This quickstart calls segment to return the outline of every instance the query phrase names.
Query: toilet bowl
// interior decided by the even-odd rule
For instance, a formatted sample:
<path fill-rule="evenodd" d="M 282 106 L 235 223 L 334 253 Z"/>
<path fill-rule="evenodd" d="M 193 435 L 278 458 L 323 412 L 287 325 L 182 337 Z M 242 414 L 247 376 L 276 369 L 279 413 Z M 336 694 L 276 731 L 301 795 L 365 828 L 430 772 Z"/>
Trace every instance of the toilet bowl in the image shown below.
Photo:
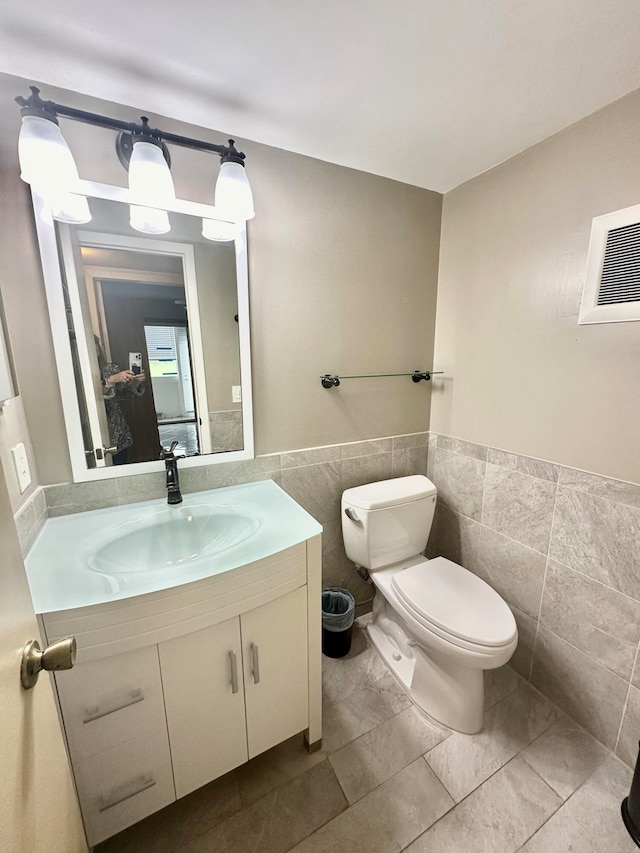
<path fill-rule="evenodd" d="M 517 645 L 517 626 L 508 605 L 488 584 L 461 566 L 443 557 L 427 560 L 422 556 L 432 524 L 437 489 L 426 477 L 416 475 L 370 484 L 345 491 L 342 500 L 342 526 L 346 553 L 355 564 L 368 570 L 376 588 L 372 619 L 367 629 L 372 643 L 401 685 L 430 717 L 457 731 L 471 734 L 480 730 L 483 723 L 484 689 L 484 670 L 500 667 L 510 659 Z"/>

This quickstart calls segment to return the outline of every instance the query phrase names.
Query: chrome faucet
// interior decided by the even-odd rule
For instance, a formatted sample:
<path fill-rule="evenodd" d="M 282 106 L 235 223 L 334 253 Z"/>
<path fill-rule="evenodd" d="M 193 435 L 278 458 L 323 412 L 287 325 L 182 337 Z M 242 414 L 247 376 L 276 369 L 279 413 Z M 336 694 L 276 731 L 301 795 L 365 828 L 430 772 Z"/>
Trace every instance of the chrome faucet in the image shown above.
<path fill-rule="evenodd" d="M 179 442 L 174 440 L 169 449 L 161 447 L 161 458 L 165 460 L 166 476 L 167 500 L 168 504 L 172 505 L 181 503 L 183 499 L 180 491 L 178 470 L 177 465 L 178 458 L 184 457 L 175 457 L 174 452 Z"/>

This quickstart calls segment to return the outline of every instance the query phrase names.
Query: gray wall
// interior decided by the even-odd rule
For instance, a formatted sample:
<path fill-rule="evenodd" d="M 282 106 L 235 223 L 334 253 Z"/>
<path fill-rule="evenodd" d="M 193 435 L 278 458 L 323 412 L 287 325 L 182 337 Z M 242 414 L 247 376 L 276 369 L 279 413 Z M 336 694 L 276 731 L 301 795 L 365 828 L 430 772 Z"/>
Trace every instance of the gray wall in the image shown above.
<path fill-rule="evenodd" d="M 434 386 L 431 430 L 623 479 L 640 483 L 640 455 L 637 451 L 640 416 L 640 322 L 577 326 L 592 217 L 639 203 L 638 154 L 640 147 L 640 92 L 634 93 L 444 196 L 435 357 L 436 368 L 447 370 L 447 378 Z"/>
<path fill-rule="evenodd" d="M 258 215 L 249 225 L 249 261 L 256 451 L 260 454 L 427 430 L 430 406 L 430 387 L 396 379 L 355 382 L 331 393 L 321 388 L 318 377 L 325 372 L 375 372 L 431 368 L 441 207 L 441 195 L 385 179 L 252 143 L 238 142 L 247 154 L 247 170 L 253 187 Z M 28 190 L 18 177 L 17 146 L 20 118 L 12 97 L 27 90 L 27 81 L 0 75 L 0 159 L 3 181 L 0 255 L 6 260 L 0 278 L 28 423 L 41 484 L 69 481 L 70 470 Z M 64 131 L 83 177 L 123 185 L 127 179 L 113 151 L 114 134 L 66 121 Z M 172 153 L 177 196 L 211 203 L 218 166 L 213 158 L 179 149 Z M 43 96 L 131 120 L 137 111 L 42 85 Z M 150 121 L 176 132 L 206 138 L 227 137 L 154 115 Z M 21 503 L 14 493 L 14 508 Z"/>

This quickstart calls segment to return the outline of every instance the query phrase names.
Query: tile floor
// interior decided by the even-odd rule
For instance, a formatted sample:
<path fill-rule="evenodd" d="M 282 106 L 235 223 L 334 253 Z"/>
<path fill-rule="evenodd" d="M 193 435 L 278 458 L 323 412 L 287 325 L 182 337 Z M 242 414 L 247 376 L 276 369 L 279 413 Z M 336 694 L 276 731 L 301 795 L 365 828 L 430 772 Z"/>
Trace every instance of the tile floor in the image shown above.
<path fill-rule="evenodd" d="M 631 783 L 631 771 L 507 667 L 487 674 L 485 728 L 476 736 L 463 736 L 426 721 L 391 677 L 361 631 L 357 631 L 350 656 L 338 661 L 324 658 L 324 749 L 309 756 L 299 735 L 98 846 L 95 853 L 362 853 L 631 853 L 638 850 L 623 828 L 618 808 Z"/>

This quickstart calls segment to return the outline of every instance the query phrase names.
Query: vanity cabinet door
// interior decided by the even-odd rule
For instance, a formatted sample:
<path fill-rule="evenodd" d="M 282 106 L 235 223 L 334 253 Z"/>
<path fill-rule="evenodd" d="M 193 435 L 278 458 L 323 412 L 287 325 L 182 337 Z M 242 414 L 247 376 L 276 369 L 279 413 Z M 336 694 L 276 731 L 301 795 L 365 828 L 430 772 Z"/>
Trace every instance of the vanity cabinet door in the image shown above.
<path fill-rule="evenodd" d="M 178 799 L 247 761 L 244 690 L 239 619 L 235 618 L 209 628 L 159 644 L 160 660 L 176 792 Z"/>
<path fill-rule="evenodd" d="M 308 727 L 308 649 L 307 612 L 307 587 L 302 587 L 268 604 L 240 616 L 245 680 L 245 692 L 249 754 L 250 759 Z"/>

